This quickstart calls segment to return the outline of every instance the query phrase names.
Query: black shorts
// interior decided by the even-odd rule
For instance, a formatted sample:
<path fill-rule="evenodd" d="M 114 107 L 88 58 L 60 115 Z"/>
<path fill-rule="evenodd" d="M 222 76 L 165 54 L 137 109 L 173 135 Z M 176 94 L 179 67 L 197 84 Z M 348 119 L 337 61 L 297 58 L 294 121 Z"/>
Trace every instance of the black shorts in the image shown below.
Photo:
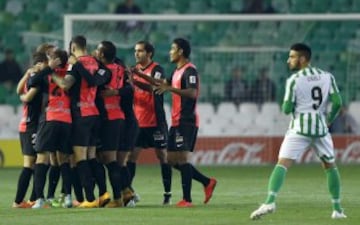
<path fill-rule="evenodd" d="M 152 127 L 140 128 L 139 130 L 139 134 L 137 138 L 136 145 L 137 148 L 152 148 L 163 149 L 167 147 L 168 135 L 168 131 L 166 126 L 161 126 L 157 127 Z"/>
<path fill-rule="evenodd" d="M 168 147 L 168 151 L 188 151 L 192 152 L 194 149 L 197 137 L 198 128 L 196 126 L 192 125 L 186 125 L 182 124 L 180 125 L 175 127 L 171 127 L 169 132 Z"/>
<path fill-rule="evenodd" d="M 114 150 L 114 151 L 118 150 L 118 148 L 120 140 L 120 136 L 124 129 L 125 123 L 123 119 L 118 119 L 116 120 L 102 120 L 99 131 L 99 143 L 97 149 L 97 150 L 101 151 L 105 151 Z"/>
<path fill-rule="evenodd" d="M 136 141 L 139 131 L 139 129 L 138 124 L 136 120 L 126 120 L 125 118 L 125 125 L 123 130 L 120 136 L 119 146 L 118 150 L 121 151 L 125 152 L 134 150 Z"/>
<path fill-rule="evenodd" d="M 72 145 L 75 146 L 96 146 L 97 144 L 98 132 L 100 124 L 99 117 L 97 116 L 90 116 L 86 117 L 76 117 L 73 119 L 72 132 Z"/>
<path fill-rule="evenodd" d="M 71 124 L 63 122 L 57 121 L 48 121 L 46 122 L 42 122 L 39 124 L 36 141 L 35 148 L 36 152 L 52 152 L 59 151 L 66 154 L 71 154 L 72 152 L 71 148 L 69 148 L 69 144 L 71 135 Z"/>
<path fill-rule="evenodd" d="M 36 152 L 34 147 L 36 139 L 36 129 L 32 129 L 34 130 L 29 130 L 24 132 L 20 132 L 19 134 L 22 153 L 23 155 L 32 156 L 36 156 Z"/>

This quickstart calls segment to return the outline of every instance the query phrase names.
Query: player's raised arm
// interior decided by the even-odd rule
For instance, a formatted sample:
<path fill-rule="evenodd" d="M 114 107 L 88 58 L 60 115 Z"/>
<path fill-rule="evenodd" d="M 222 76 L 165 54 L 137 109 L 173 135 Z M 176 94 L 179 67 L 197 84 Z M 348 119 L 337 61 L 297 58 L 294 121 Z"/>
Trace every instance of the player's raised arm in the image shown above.
<path fill-rule="evenodd" d="M 16 93 L 19 95 L 23 93 L 24 89 L 24 87 L 33 70 L 32 68 L 29 68 L 25 73 L 21 79 L 18 83 L 16 90 Z"/>
<path fill-rule="evenodd" d="M 99 65 L 100 67 L 93 76 L 88 70 L 86 70 L 82 64 L 82 63 L 75 61 L 72 68 L 72 69 L 77 71 L 79 75 L 85 79 L 90 86 L 98 86 L 106 84 L 111 78 L 111 72 L 110 72 L 106 69 L 102 67 L 104 66 Z M 75 57 L 69 57 L 74 59 L 75 60 L 77 59 Z"/>
<path fill-rule="evenodd" d="M 58 76 L 53 70 L 53 73 L 51 75 L 52 80 L 62 89 L 66 91 L 67 91 L 72 87 L 75 82 L 75 78 L 70 74 L 65 75 L 65 77 L 62 77 Z M 62 61 L 58 58 L 54 58 L 49 60 L 49 64 L 50 68 L 54 69 L 55 68 L 61 64 L 66 62 L 60 62 Z"/>

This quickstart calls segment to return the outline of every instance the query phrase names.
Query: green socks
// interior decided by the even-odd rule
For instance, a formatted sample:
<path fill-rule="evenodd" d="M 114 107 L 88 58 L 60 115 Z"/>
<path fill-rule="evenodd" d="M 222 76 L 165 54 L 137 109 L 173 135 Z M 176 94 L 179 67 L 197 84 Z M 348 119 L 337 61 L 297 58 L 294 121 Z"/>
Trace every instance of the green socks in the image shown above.
<path fill-rule="evenodd" d="M 327 178 L 328 188 L 332 198 L 333 209 L 339 212 L 343 211 L 342 210 L 340 203 L 340 176 L 337 168 L 335 167 L 333 168 L 326 169 L 326 174 Z"/>
<path fill-rule="evenodd" d="M 286 174 L 287 170 L 284 166 L 277 164 L 273 170 L 269 180 L 268 189 L 268 194 L 265 204 L 269 204 L 274 202 L 277 194 L 281 187 L 285 179 Z"/>
<path fill-rule="evenodd" d="M 274 168 L 270 177 L 268 187 L 268 195 L 266 199 L 265 204 L 269 204 L 274 203 L 278 192 L 282 186 L 283 182 L 284 182 L 287 170 L 284 166 L 277 164 Z M 326 172 L 328 187 L 330 193 L 332 198 L 333 210 L 335 210 L 339 212 L 343 211 L 342 210 L 340 203 L 340 176 L 338 171 L 337 168 L 330 168 L 324 171 L 326 171 Z"/>

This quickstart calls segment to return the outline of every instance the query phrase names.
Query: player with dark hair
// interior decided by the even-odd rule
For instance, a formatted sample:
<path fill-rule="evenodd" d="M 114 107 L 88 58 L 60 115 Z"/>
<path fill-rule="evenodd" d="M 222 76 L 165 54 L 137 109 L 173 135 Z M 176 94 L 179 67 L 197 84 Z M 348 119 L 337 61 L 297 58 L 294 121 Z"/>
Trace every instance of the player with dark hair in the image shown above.
<path fill-rule="evenodd" d="M 57 205 L 61 206 L 60 202 L 62 202 L 64 196 L 62 192 L 61 196 L 59 198 L 60 200 L 55 199 L 55 194 L 56 188 L 60 178 L 60 168 L 57 162 L 55 153 L 51 152 L 49 154 L 49 159 L 48 180 L 48 185 L 47 196 L 46 198 L 49 204 L 53 206 L 57 206 Z M 36 48 L 36 52 L 44 53 L 49 58 L 52 56 L 57 48 L 54 44 L 48 43 L 43 43 Z M 58 69 L 60 68 L 55 68 Z"/>
<path fill-rule="evenodd" d="M 254 220 L 275 211 L 276 207 L 275 203 L 276 197 L 282 186 L 288 169 L 302 153 L 310 147 L 312 147 L 321 161 L 326 173 L 328 187 L 332 200 L 332 204 L 333 210 L 331 218 L 336 219 L 346 218 L 340 203 L 340 176 L 335 161 L 335 155 L 331 135 L 328 131 L 328 126 L 333 122 L 340 110 L 342 105 L 342 100 L 333 75 L 316 67 L 310 66 L 311 55 L 311 51 L 310 47 L 302 43 L 297 43 L 291 46 L 287 62 L 289 69 L 295 71 L 287 80 L 282 110 L 286 114 L 292 114 L 290 125 L 279 151 L 278 161 L 271 174 L 268 185 L 268 194 L 264 203 L 257 209 L 251 213 L 250 218 Z M 330 101 L 332 105 L 330 113 L 326 114 L 327 105 Z"/>
<path fill-rule="evenodd" d="M 47 65 L 48 60 L 46 54 L 42 53 L 35 53 L 32 58 L 33 62 L 33 66 L 29 69 L 26 72 L 17 85 L 17 92 L 20 96 L 20 98 L 23 103 L 23 112 L 19 127 L 20 140 L 23 157 L 23 167 L 20 175 L 18 181 L 16 196 L 12 208 L 31 208 L 36 199 L 36 195 L 33 188 L 32 195 L 29 202 L 25 202 L 24 198 L 26 194 L 33 171 L 36 159 L 36 153 L 34 147 L 41 108 L 41 95 L 36 87 L 29 87 L 28 81 L 31 75 L 33 76 Z"/>
<path fill-rule="evenodd" d="M 68 74 L 63 78 L 57 76 L 53 76 L 53 80 L 62 88 L 69 91 L 71 98 L 71 109 L 73 120 L 73 125 L 72 140 L 74 155 L 82 185 L 85 191 L 86 201 L 82 202 L 78 207 L 83 208 L 93 208 L 99 206 L 99 202 L 95 200 L 94 189 L 94 177 L 99 187 L 100 199 L 108 200 L 108 193 L 106 192 L 105 173 L 103 166 L 96 159 L 96 144 L 99 121 L 99 112 L 95 103 L 95 99 L 98 86 L 104 83 L 97 83 L 97 78 L 108 80 L 107 71 L 101 68 L 95 58 L 87 54 L 86 45 L 86 38 L 82 36 L 76 36 L 71 40 L 70 47 L 70 53 L 69 62 L 72 66 Z"/>
<path fill-rule="evenodd" d="M 171 77 L 167 82 L 158 82 L 156 88 L 156 93 L 161 94 L 166 91 L 172 92 L 172 124 L 169 132 L 168 149 L 168 162 L 180 171 L 181 175 L 181 180 L 183 192 L 183 199 L 177 203 L 177 207 L 193 207 L 191 195 L 192 178 L 203 184 L 205 195 L 204 204 L 208 203 L 212 195 L 217 182 L 214 178 L 208 178 L 198 171 L 189 161 L 189 155 L 194 149 L 199 123 L 198 115 L 196 112 L 196 107 L 199 90 L 199 77 L 195 66 L 189 60 L 191 49 L 189 42 L 181 38 L 177 38 L 173 40 L 170 51 L 170 61 L 177 66 Z"/>
<path fill-rule="evenodd" d="M 167 124 L 163 104 L 164 102 L 163 95 L 157 95 L 154 93 L 153 86 L 146 80 L 135 75 L 133 82 L 135 86 L 134 93 L 134 106 L 135 112 L 139 125 L 140 129 L 136 144 L 135 150 L 130 153 L 128 164 L 132 182 L 135 175 L 136 167 L 136 162 L 140 153 L 141 149 L 151 148 L 155 148 L 155 152 L 161 166 L 161 172 L 164 191 L 164 197 L 163 204 L 165 205 L 170 204 L 171 192 L 171 180 L 172 174 L 171 167 L 167 162 L 167 153 L 166 149 L 168 137 Z M 157 63 L 152 60 L 155 52 L 155 50 L 152 44 L 146 41 L 138 41 L 135 46 L 135 53 L 136 65 L 133 69 L 134 74 L 141 73 L 145 76 L 149 76 L 158 79 L 165 79 L 163 68 Z"/>
<path fill-rule="evenodd" d="M 117 152 L 120 141 L 120 136 L 125 133 L 124 124 L 125 115 L 120 106 L 121 97 L 117 94 L 112 96 L 99 96 L 96 102 L 100 112 L 101 120 L 100 130 L 99 134 L 100 146 L 97 150 L 97 153 L 102 163 L 105 164 L 108 170 L 109 178 L 113 191 L 113 200 L 105 206 L 111 208 L 123 206 L 123 200 L 121 197 L 121 184 L 120 169 L 117 160 Z M 98 89 L 118 89 L 122 88 L 124 81 L 125 67 L 114 62 L 116 54 L 116 48 L 112 42 L 108 41 L 102 41 L 97 47 L 96 52 L 95 50 L 96 57 L 105 67 L 112 72 L 111 81 Z"/>
<path fill-rule="evenodd" d="M 57 162 L 60 166 L 60 172 L 64 185 L 65 201 L 63 207 L 67 208 L 72 207 L 69 155 L 73 152 L 69 151 L 68 144 L 70 140 L 71 125 L 72 121 L 70 109 L 70 97 L 52 81 L 52 74 L 56 73 L 61 77 L 65 76 L 66 69 L 61 73 L 54 68 L 63 68 L 67 66 L 67 52 L 57 49 L 49 59 L 49 65 L 37 74 L 38 78 L 30 79 L 30 86 L 38 88 L 40 93 L 42 94 L 42 108 L 39 123 L 39 127 L 37 133 L 38 137 L 36 140 L 35 148 L 37 153 L 37 157 L 34 172 L 34 178 L 36 195 L 37 199 L 35 204 L 31 208 L 42 208 L 45 203 L 43 190 L 45 185 L 48 159 L 49 157 L 49 152 L 56 153 L 56 158 Z"/>
<path fill-rule="evenodd" d="M 129 76 L 130 72 L 126 68 L 125 72 L 123 82 L 124 80 L 123 86 L 119 89 L 110 89 L 108 88 L 102 91 L 102 96 L 120 96 L 120 106 L 124 113 L 125 117 L 125 126 L 123 132 L 120 136 L 119 146 L 117 153 L 117 161 L 120 168 L 121 189 L 121 193 L 123 200 L 123 206 L 132 207 L 136 206 L 136 197 L 130 185 L 130 174 L 129 170 L 127 166 L 127 160 L 130 153 L 134 150 L 139 128 L 138 127 L 138 123 L 134 113 L 133 104 L 134 90 L 132 82 L 131 76 Z M 125 68 L 124 64 L 119 58 L 115 58 L 114 62 L 119 65 Z"/>

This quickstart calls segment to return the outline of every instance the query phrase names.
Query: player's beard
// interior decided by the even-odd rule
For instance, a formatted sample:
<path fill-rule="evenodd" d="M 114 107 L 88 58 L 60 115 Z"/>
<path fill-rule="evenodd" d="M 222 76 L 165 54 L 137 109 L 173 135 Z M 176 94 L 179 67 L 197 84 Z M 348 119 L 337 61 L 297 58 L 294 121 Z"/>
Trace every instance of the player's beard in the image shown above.
<path fill-rule="evenodd" d="M 297 71 L 301 69 L 301 67 L 300 62 L 297 62 L 295 66 L 291 67 L 291 65 L 289 65 L 290 72 L 291 71 Z"/>

